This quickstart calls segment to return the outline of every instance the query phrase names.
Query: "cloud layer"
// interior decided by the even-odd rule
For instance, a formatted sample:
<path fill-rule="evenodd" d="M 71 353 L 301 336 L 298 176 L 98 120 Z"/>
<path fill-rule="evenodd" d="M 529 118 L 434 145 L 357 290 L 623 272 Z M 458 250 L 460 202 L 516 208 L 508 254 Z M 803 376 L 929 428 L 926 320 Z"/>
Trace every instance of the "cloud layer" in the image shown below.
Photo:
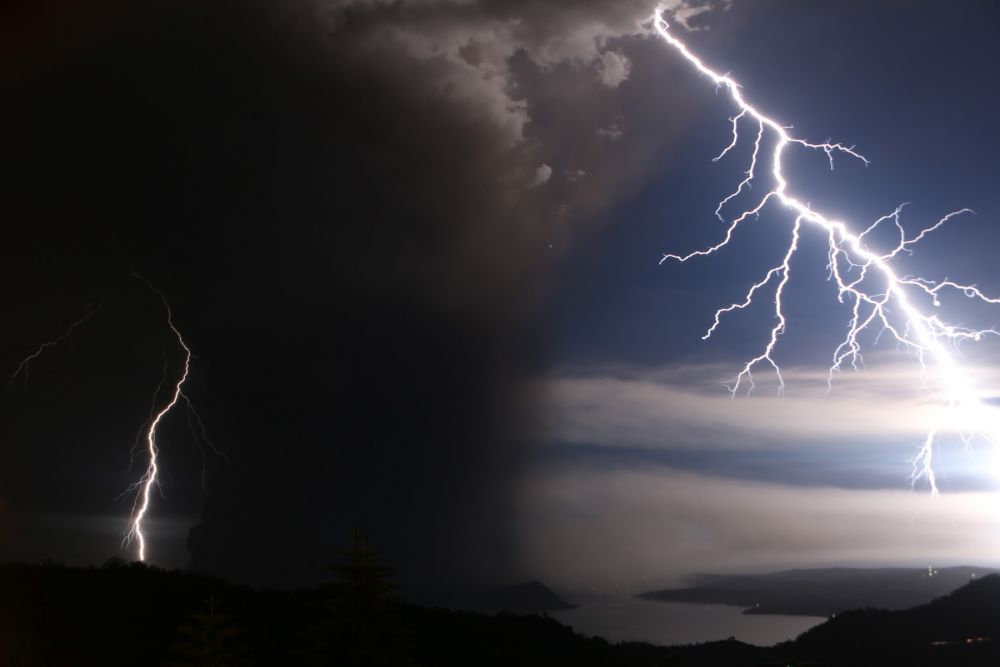
<path fill-rule="evenodd" d="M 924 378 L 918 365 L 875 365 L 861 372 L 845 372 L 837 375 L 829 387 L 826 369 L 792 368 L 782 369 L 789 390 L 779 396 L 767 381 L 750 395 L 731 396 L 723 384 L 733 369 L 719 365 L 677 367 L 664 369 L 606 368 L 577 373 L 569 372 L 541 382 L 548 401 L 540 413 L 538 427 L 545 441 L 657 448 L 760 449 L 806 448 L 835 442 L 847 447 L 866 447 L 889 441 L 917 443 L 941 421 L 958 426 L 938 397 L 926 387 L 933 385 L 934 378 Z M 990 388 L 996 376 L 995 369 L 981 367 L 970 371 L 984 388 L 984 398 L 998 393 Z"/>
<path fill-rule="evenodd" d="M 532 476 L 522 493 L 524 559 L 554 581 L 584 590 L 594 586 L 607 592 L 656 588 L 690 572 L 766 571 L 789 567 L 930 563 L 996 565 L 998 481 L 999 467 L 995 449 L 982 443 L 967 447 L 956 437 L 944 439 L 939 451 L 943 496 L 909 489 L 909 458 L 944 409 L 923 386 L 919 366 L 890 363 L 874 354 L 869 369 L 838 376 L 828 394 L 826 369 L 785 368 L 786 394 L 778 396 L 771 385 L 735 398 L 719 383 L 732 369 L 715 364 L 649 369 L 620 366 L 563 372 L 539 383 L 546 401 L 535 425 L 550 449 L 549 465 Z M 986 396 L 995 394 L 996 368 L 980 367 L 969 371 Z"/>
<path fill-rule="evenodd" d="M 522 536 L 525 561 L 547 581 L 586 590 L 592 587 L 608 592 L 637 592 L 676 583 L 678 576 L 695 572 L 749 572 L 808 566 L 903 564 L 915 566 L 959 564 L 994 566 L 1000 543 L 996 493 L 955 494 L 937 497 L 905 491 L 855 491 L 827 488 L 802 488 L 743 482 L 661 470 L 657 471 L 588 471 L 538 476 L 525 486 L 521 510 L 526 518 Z"/>

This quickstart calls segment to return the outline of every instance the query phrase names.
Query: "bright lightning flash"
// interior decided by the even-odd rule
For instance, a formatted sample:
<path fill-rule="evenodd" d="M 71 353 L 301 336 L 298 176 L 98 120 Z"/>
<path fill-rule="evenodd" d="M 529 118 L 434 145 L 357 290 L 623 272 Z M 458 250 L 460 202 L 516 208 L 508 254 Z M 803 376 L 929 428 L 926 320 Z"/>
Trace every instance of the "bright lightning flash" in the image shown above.
<path fill-rule="evenodd" d="M 143 530 L 143 522 L 150 508 L 153 487 L 159 488 L 159 451 L 156 438 L 158 425 L 183 400 L 187 409 L 188 424 L 197 444 L 201 445 L 202 455 L 201 484 L 205 489 L 207 472 L 206 447 L 218 456 L 228 462 L 228 457 L 218 449 L 208 436 L 201 416 L 183 390 L 189 376 L 193 354 L 173 319 L 173 313 L 165 294 L 133 269 L 132 276 L 143 282 L 161 300 L 166 312 L 168 326 L 184 355 L 182 372 L 173 385 L 173 390 L 169 402 L 157 410 L 158 399 L 162 389 L 167 383 L 169 365 L 164 355 L 163 376 L 154 392 L 149 417 L 140 429 L 140 434 L 130 454 L 133 459 L 140 449 L 140 440 L 148 456 L 148 463 L 143 475 L 121 495 L 136 493 L 129 521 L 129 528 L 123 540 L 123 549 L 135 539 L 138 544 L 138 559 L 144 562 L 146 555 L 146 536 Z M 73 332 L 100 309 L 100 305 L 89 308 L 87 313 L 73 323 L 58 337 L 41 344 L 22 360 L 10 377 L 11 384 L 22 375 L 26 386 L 30 365 L 48 349 L 61 343 L 71 336 Z"/>
<path fill-rule="evenodd" d="M 180 331 L 174 323 L 172 310 L 164 293 L 153 285 L 149 280 L 133 271 L 133 276 L 146 283 L 150 290 L 159 296 L 165 308 L 168 326 L 184 354 L 183 369 L 175 383 L 169 402 L 156 412 L 155 408 L 145 432 L 145 446 L 148 456 L 147 467 L 139 481 L 132 487 L 138 490 L 133 507 L 129 530 L 124 541 L 127 546 L 134 538 L 138 545 L 138 559 L 145 562 L 146 552 L 146 536 L 143 530 L 143 522 L 150 508 L 152 489 L 159 486 L 158 448 L 156 439 L 157 429 L 161 422 L 181 400 L 191 403 L 182 390 L 189 376 L 193 354 Z"/>
<path fill-rule="evenodd" d="M 764 136 L 775 142 L 768 162 L 774 186 L 750 208 L 729 219 L 723 239 L 710 247 L 683 254 L 664 254 L 662 261 L 685 261 L 713 254 L 730 243 L 739 224 L 758 216 L 769 202 L 781 204 L 794 218 L 789 243 L 780 263 L 769 269 L 759 281 L 750 286 L 742 301 L 720 308 L 703 338 L 708 339 L 720 324 L 722 315 L 749 307 L 758 292 L 773 284 L 775 324 L 763 351 L 746 363 L 728 387 L 734 395 L 744 386 L 748 392 L 753 388 L 752 371 L 759 366 L 771 367 L 777 378 L 780 393 L 786 386 L 774 353 L 787 324 L 781 301 L 790 278 L 791 261 L 797 250 L 803 224 L 816 225 L 828 238 L 828 272 L 838 291 L 839 302 L 851 301 L 853 306 L 846 336 L 834 352 L 828 376 L 828 385 L 847 362 L 857 369 L 863 361 L 859 336 L 868 330 L 891 335 L 900 346 L 916 355 L 927 383 L 930 363 L 938 374 L 949 417 L 928 433 L 913 461 L 912 483 L 924 477 L 935 495 L 938 491 L 932 460 L 935 442 L 941 432 L 955 429 L 967 445 L 973 437 L 983 436 L 993 443 L 1000 441 L 1000 426 L 993 410 L 983 403 L 949 349 L 964 341 L 978 341 L 987 335 L 1000 335 L 995 329 L 977 330 L 946 322 L 933 312 L 927 314 L 913 298 L 929 299 L 933 307 L 939 306 L 939 294 L 947 289 L 985 303 L 1000 304 L 1000 298 L 988 297 L 975 286 L 897 274 L 892 265 L 894 259 L 959 214 L 972 212 L 968 209 L 952 212 L 913 236 L 908 235 L 900 222 L 901 206 L 856 234 L 845 222 L 829 218 L 813 209 L 792 194 L 781 163 L 787 147 L 794 146 L 825 152 L 833 169 L 834 154 L 843 154 L 868 164 L 868 160 L 850 146 L 834 142 L 812 143 L 791 135 L 787 129 L 746 101 L 736 80 L 711 70 L 668 30 L 668 25 L 658 10 L 652 21 L 658 34 L 702 74 L 726 92 L 739 111 L 732 119 L 732 140 L 713 161 L 720 160 L 740 143 L 740 123 L 750 123 L 756 130 L 751 161 L 744 180 L 718 204 L 715 213 L 725 223 L 724 210 L 730 202 L 750 189 L 756 178 Z M 899 242 L 886 253 L 868 247 L 864 238 L 882 224 L 894 224 Z"/>

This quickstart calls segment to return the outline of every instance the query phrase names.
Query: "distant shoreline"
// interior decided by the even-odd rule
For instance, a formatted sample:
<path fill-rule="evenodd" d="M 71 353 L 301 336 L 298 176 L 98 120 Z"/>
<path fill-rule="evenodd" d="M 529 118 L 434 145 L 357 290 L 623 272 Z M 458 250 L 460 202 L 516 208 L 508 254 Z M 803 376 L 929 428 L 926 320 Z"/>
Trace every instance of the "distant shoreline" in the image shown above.
<path fill-rule="evenodd" d="M 744 614 L 757 615 L 761 614 L 822 617 L 829 618 L 847 609 L 872 608 L 899 610 L 926 603 L 950 592 L 979 577 L 999 572 L 993 569 L 967 566 L 944 568 L 838 568 L 789 570 L 759 575 L 694 575 L 689 586 L 643 592 L 635 597 L 653 601 L 728 605 L 742 608 Z"/>

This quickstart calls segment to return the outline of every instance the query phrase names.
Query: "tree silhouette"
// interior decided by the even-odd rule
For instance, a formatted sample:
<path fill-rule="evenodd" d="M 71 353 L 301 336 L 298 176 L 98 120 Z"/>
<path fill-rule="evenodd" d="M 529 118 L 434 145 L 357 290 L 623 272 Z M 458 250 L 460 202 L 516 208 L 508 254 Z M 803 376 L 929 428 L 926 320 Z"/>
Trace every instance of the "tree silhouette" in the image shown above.
<path fill-rule="evenodd" d="M 176 632 L 176 638 L 171 647 L 172 659 L 167 661 L 166 667 L 250 667 L 256 663 L 252 658 L 252 652 L 244 637 L 245 631 L 236 624 L 231 616 L 221 613 L 217 609 L 217 602 L 213 594 L 206 600 L 207 612 L 194 613 L 188 623 L 178 628 Z"/>
<path fill-rule="evenodd" d="M 336 578 L 321 587 L 325 595 L 323 605 L 323 619 L 312 633 L 313 643 L 306 662 L 316 665 L 348 665 L 352 667 L 401 666 L 412 665 L 410 633 L 401 615 L 402 602 L 396 592 L 399 588 L 392 581 L 393 571 L 382 562 L 382 555 L 369 549 L 367 536 L 360 536 L 355 530 L 351 549 L 340 552 L 342 561 L 327 568 Z"/>

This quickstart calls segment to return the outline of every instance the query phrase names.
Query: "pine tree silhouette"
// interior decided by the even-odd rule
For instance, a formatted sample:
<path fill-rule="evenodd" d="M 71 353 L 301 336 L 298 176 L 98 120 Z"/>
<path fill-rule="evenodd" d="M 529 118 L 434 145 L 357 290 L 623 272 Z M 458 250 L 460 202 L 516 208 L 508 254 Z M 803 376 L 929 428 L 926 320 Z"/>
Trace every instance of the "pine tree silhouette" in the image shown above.
<path fill-rule="evenodd" d="M 373 667 L 387 665 L 403 667 L 412 665 L 410 634 L 401 614 L 402 601 L 397 594 L 398 587 L 392 581 L 393 571 L 382 562 L 382 555 L 369 549 L 367 536 L 360 536 L 355 530 L 351 550 L 339 552 L 343 561 L 326 568 L 335 576 L 334 580 L 323 585 L 322 589 L 327 596 L 324 602 L 324 620 L 313 632 L 313 643 L 309 663 L 317 665 L 348 665 L 352 667 Z"/>
<path fill-rule="evenodd" d="M 188 623 L 179 627 L 176 632 L 177 636 L 171 647 L 171 653 L 174 657 L 166 662 L 166 667 L 251 667 L 256 663 L 252 658 L 252 652 L 245 639 L 245 631 L 236 624 L 232 617 L 217 610 L 217 602 L 213 594 L 206 600 L 207 612 L 194 613 Z"/>

